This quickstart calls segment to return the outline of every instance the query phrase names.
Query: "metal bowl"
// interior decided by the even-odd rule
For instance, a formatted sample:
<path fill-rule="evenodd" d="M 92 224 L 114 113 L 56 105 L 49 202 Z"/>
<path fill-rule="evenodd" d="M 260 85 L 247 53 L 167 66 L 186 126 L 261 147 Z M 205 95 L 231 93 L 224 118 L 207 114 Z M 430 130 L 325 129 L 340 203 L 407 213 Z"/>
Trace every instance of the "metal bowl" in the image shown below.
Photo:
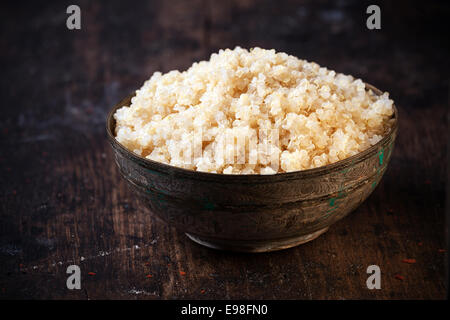
<path fill-rule="evenodd" d="M 122 175 L 150 212 L 186 234 L 190 239 L 205 246 L 218 249 L 249 252 L 264 252 L 289 248 L 312 240 L 327 231 L 330 226 L 358 207 L 370 194 L 378 184 L 386 169 L 391 156 L 397 131 L 398 113 L 395 107 L 393 127 L 383 139 L 373 146 L 358 154 L 332 164 L 308 170 L 270 175 L 234 175 L 207 173 L 184 169 L 146 159 L 135 154 L 127 149 L 115 139 L 115 120 L 113 115 L 117 109 L 125 105 L 130 105 L 131 95 L 113 107 L 108 116 L 106 128 L 108 137 L 114 151 L 115 159 Z M 366 86 L 378 95 L 382 93 L 371 85 Z"/>

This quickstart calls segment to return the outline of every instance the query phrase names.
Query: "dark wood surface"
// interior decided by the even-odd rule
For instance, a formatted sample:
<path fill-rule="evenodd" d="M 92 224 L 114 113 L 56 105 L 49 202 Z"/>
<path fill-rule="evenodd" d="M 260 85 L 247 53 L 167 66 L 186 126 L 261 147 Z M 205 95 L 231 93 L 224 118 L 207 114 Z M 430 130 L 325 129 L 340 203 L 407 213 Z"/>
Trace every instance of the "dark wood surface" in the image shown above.
<path fill-rule="evenodd" d="M 447 34 L 440 24 L 448 21 L 449 7 L 443 2 L 424 2 L 419 5 L 404 1 L 379 3 L 382 11 L 382 30 L 369 31 L 365 26 L 367 4 L 360 1 L 238 1 L 132 1 L 80 1 L 83 30 L 69 31 L 66 27 L 66 7 L 71 3 L 60 1 L 24 4 L 18 1 L 1 2 L 0 19 L 2 113 L 0 120 L 0 298 L 67 299 L 246 299 L 442 299 L 446 297 L 447 269 L 445 202 L 447 129 L 449 85 L 449 55 Z M 241 254 L 211 250 L 194 244 L 183 234 L 154 218 L 139 206 L 116 168 L 104 129 L 107 111 L 118 101 L 140 86 L 153 72 L 187 68 L 195 61 L 208 58 L 213 51 L 236 46 L 274 48 L 360 78 L 390 93 L 399 108 L 400 121 L 399 134 L 391 163 L 380 185 L 360 207 L 316 240 L 295 248 L 266 254 Z M 82 273 L 82 290 L 66 289 L 66 267 L 72 264 L 80 265 Z M 373 263 L 381 267 L 382 290 L 368 290 L 366 268 Z M 414 264 L 404 263 L 402 259 L 416 259 Z"/>

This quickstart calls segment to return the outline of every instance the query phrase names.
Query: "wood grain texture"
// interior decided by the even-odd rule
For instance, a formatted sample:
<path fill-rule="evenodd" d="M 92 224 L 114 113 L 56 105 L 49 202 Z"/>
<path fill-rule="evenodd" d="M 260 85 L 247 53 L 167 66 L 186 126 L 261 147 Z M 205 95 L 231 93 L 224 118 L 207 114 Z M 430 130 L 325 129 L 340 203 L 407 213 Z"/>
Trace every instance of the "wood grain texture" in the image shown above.
<path fill-rule="evenodd" d="M 382 30 L 369 31 L 365 26 L 367 4 L 360 1 L 184 1 L 170 1 L 102 2 L 79 1 L 82 12 L 82 31 L 68 31 L 65 25 L 67 2 L 57 1 L 24 5 L 13 2 L 1 2 L 0 21 L 2 115 L 0 122 L 0 298 L 69 299 L 246 299 L 444 299 L 447 291 L 445 202 L 447 129 L 449 84 L 449 52 L 444 32 L 440 25 L 450 13 L 448 5 L 441 2 L 412 5 L 404 1 L 379 3 L 382 10 Z M 381 89 L 389 91 L 399 109 L 400 121 L 396 146 L 385 175 L 373 194 L 356 210 L 315 241 L 288 250 L 264 254 L 240 254 L 210 250 L 195 244 L 184 235 L 141 210 L 114 163 L 112 151 L 103 132 L 108 109 L 136 88 L 154 72 L 182 69 L 220 49 L 237 46 L 274 48 L 363 79 Z M 82 271 L 82 290 L 69 291 L 66 287 L 66 267 L 71 264 L 79 264 Z M 368 290 L 366 268 L 374 263 L 382 269 L 382 290 Z M 401 261 L 407 258 L 417 259 L 413 265 Z"/>

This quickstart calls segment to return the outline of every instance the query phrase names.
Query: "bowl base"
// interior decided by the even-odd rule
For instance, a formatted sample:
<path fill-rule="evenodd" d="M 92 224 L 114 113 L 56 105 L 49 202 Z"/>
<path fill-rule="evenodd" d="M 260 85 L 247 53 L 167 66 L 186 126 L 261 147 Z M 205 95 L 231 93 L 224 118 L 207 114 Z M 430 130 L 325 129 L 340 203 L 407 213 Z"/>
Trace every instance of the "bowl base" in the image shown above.
<path fill-rule="evenodd" d="M 216 239 L 199 236 L 190 233 L 186 233 L 187 237 L 193 241 L 201 245 L 218 250 L 222 250 L 244 252 L 267 252 L 281 250 L 293 247 L 311 241 L 315 239 L 328 230 L 328 227 L 324 228 L 309 234 L 280 239 L 270 240 L 230 240 Z"/>

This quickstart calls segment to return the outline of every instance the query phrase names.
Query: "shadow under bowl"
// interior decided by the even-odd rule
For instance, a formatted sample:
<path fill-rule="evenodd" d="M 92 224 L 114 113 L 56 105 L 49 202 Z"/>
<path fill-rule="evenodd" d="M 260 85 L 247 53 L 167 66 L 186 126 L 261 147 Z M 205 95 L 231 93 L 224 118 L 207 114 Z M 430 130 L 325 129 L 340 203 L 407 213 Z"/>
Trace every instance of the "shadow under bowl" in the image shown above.
<path fill-rule="evenodd" d="M 113 149 L 116 162 L 122 175 L 145 206 L 155 215 L 184 233 L 192 240 L 202 245 L 217 249 L 248 252 L 265 252 L 289 248 L 313 240 L 325 232 L 333 224 L 355 209 L 367 198 L 377 185 L 385 172 L 392 153 L 397 132 L 398 112 L 394 105 L 394 123 L 389 133 L 379 142 L 361 153 L 329 165 L 307 170 L 269 175 L 234 175 L 207 173 L 184 169 L 146 159 L 135 154 L 119 143 L 115 138 L 115 120 L 113 116 L 116 110 L 131 103 L 132 94 L 113 107 L 108 116 L 106 127 L 108 137 Z M 370 85 L 365 85 L 376 94 L 382 94 L 379 90 Z"/>

